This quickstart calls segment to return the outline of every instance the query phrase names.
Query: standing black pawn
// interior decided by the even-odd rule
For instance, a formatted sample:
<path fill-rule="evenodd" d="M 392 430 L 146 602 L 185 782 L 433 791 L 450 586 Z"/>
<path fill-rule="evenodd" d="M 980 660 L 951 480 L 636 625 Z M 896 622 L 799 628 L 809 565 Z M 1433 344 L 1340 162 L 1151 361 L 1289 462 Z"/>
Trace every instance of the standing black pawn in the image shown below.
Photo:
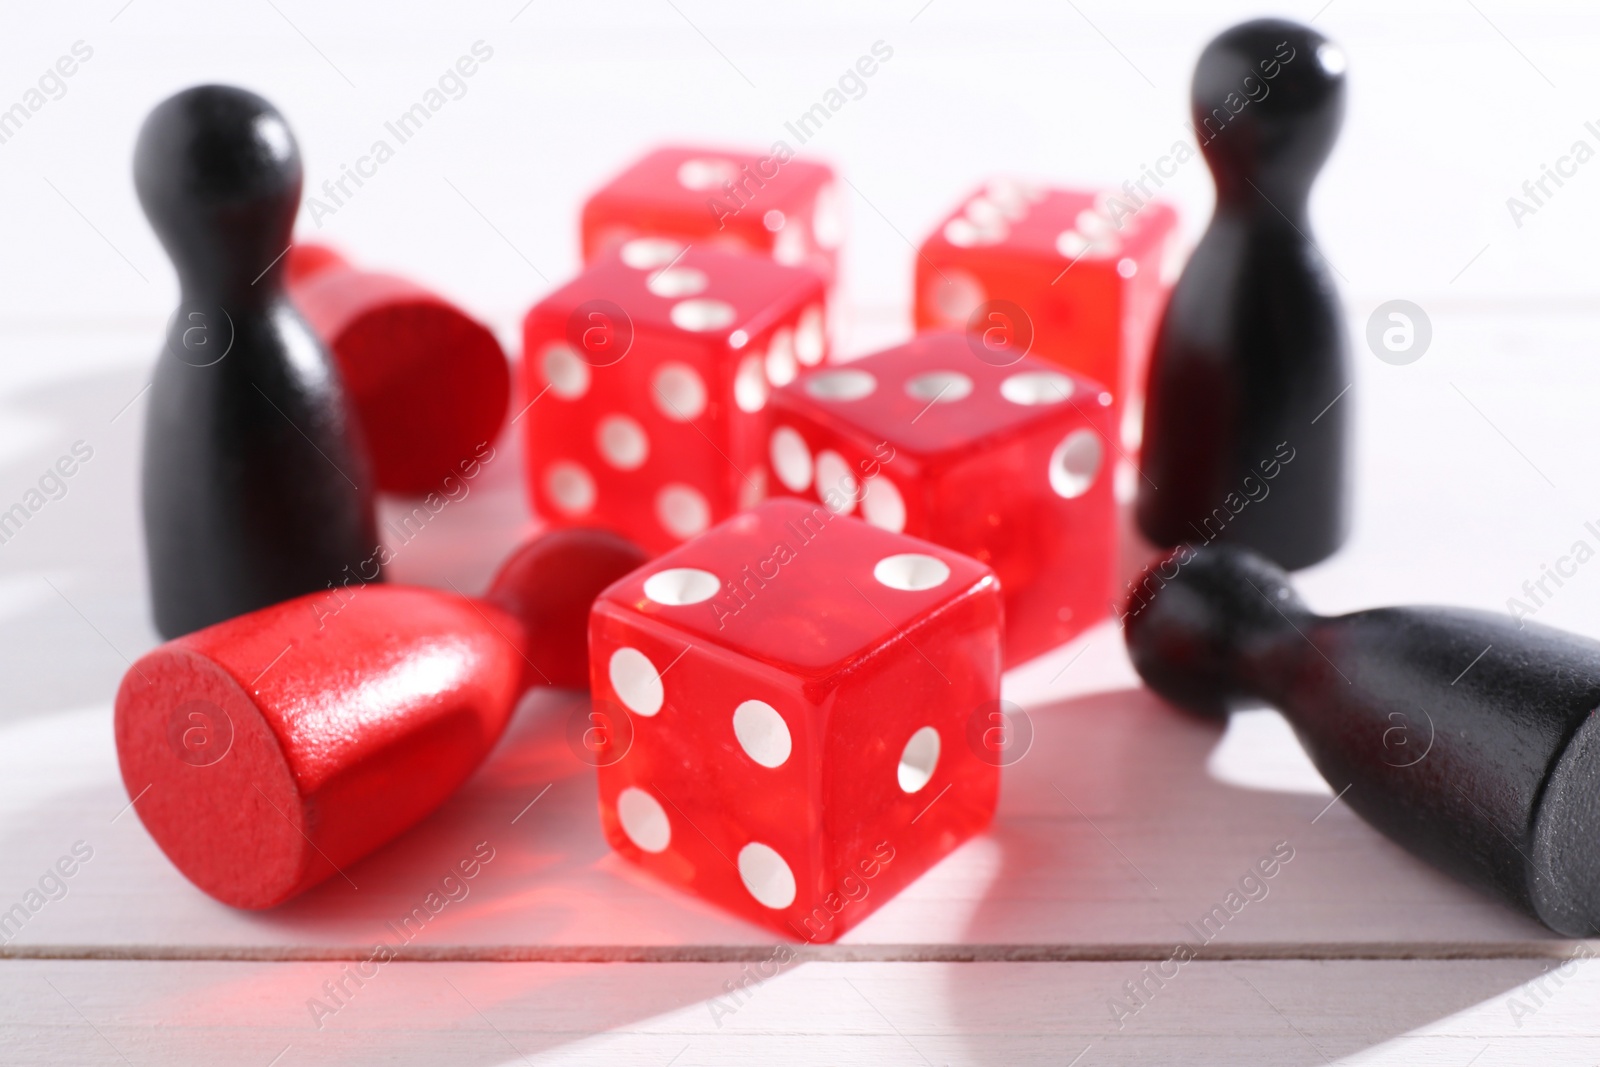
<path fill-rule="evenodd" d="M 331 356 L 283 295 L 282 269 L 303 184 L 299 150 L 284 119 L 267 101 L 237 87 L 203 86 L 183 91 L 157 106 L 140 129 L 133 172 L 140 202 L 176 268 L 182 295 L 153 378 L 144 442 L 142 504 L 156 628 L 169 638 L 293 596 L 378 577 L 378 548 L 368 467 Z"/>
<path fill-rule="evenodd" d="M 1344 54 L 1314 30 L 1291 22 L 1266 19 L 1235 26 L 1210 42 L 1198 61 L 1192 87 L 1193 129 L 1217 187 L 1215 215 L 1171 295 L 1153 350 L 1147 392 L 1137 516 L 1143 534 L 1160 545 L 1218 541 L 1252 547 L 1292 570 L 1318 561 L 1335 552 L 1347 534 L 1346 429 L 1351 397 L 1338 398 L 1351 382 L 1339 300 L 1325 261 L 1312 241 L 1307 208 L 1311 185 L 1333 146 L 1344 114 Z"/>
<path fill-rule="evenodd" d="M 1289 587 L 1287 574 L 1259 556 L 1233 547 L 1183 548 L 1147 572 L 1129 603 L 1124 632 L 1133 664 L 1153 691 L 1181 706 L 1206 715 L 1225 715 L 1231 707 L 1266 702 L 1284 712 L 1319 771 L 1356 813 L 1402 846 L 1469 884 L 1500 896 L 1565 936 L 1600 934 L 1600 668 L 1600 643 L 1489 611 L 1395 606 L 1324 618 L 1310 612 Z"/>

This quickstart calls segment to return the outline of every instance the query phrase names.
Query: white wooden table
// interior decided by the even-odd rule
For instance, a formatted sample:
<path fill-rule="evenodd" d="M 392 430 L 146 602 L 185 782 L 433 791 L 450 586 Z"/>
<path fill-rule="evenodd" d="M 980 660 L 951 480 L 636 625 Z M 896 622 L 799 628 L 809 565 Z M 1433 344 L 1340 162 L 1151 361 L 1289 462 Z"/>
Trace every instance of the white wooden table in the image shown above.
<path fill-rule="evenodd" d="M 863 353 L 903 333 L 913 241 L 967 188 L 996 170 L 1116 186 L 1180 135 L 1189 65 L 1205 40 L 1254 6 L 1028 0 L 754 5 L 687 0 L 584 4 L 211 5 L 177 0 L 34 6 L 0 45 L 11 71 L 43 70 L 80 38 L 96 55 L 0 152 L 9 227 L 0 262 L 0 511 L 10 507 L 78 440 L 94 455 L 0 550 L 0 910 L 40 902 L 0 950 L 0 1063 L 57 1064 L 1018 1064 L 1201 1063 L 1584 1064 L 1600 1063 L 1600 946 L 1568 942 L 1414 861 L 1336 804 L 1275 713 L 1239 714 L 1225 730 L 1165 709 L 1140 689 L 1109 625 L 1009 675 L 1005 694 L 1028 710 L 1036 741 L 1006 775 L 993 831 L 962 848 L 836 944 L 784 951 L 760 931 L 649 880 L 608 854 L 598 829 L 594 780 L 563 740 L 570 694 L 531 698 L 485 769 L 433 817 L 347 873 L 270 914 L 232 912 L 195 891 L 166 863 L 129 809 L 111 747 L 110 700 L 127 662 L 156 643 L 148 623 L 136 501 L 143 388 L 175 286 L 132 197 L 127 160 L 142 113 L 174 88 L 209 78 L 249 84 L 280 103 L 300 137 L 314 190 L 479 37 L 496 58 L 367 189 L 312 233 L 441 288 L 492 320 L 510 343 L 526 304 L 575 268 L 574 214 L 583 192 L 644 147 L 665 138 L 764 146 L 879 38 L 896 56 L 806 150 L 834 160 L 854 184 L 846 351 Z M 1503 204 L 1594 119 L 1600 18 L 1591 10 L 1441 0 L 1400 11 L 1374 0 L 1316 1 L 1288 11 L 1336 36 L 1351 56 L 1351 117 L 1313 205 L 1319 243 L 1335 266 L 1350 309 L 1358 432 L 1356 536 L 1300 584 L 1319 610 L 1428 600 L 1498 609 L 1600 522 L 1593 457 L 1600 453 L 1600 263 L 1592 253 L 1600 170 L 1583 170 L 1518 228 Z M 529 530 L 515 439 L 482 477 L 397 557 L 394 579 L 482 588 L 502 552 Z M 496 850 L 484 871 L 388 964 L 367 966 L 373 944 L 481 840 Z M 1410 367 L 1381 364 L 1361 343 L 1370 310 L 1396 296 L 1419 301 L 1433 318 L 1433 348 Z M 1191 962 L 1167 962 L 1203 916 L 1281 842 L 1294 856 Z M 1538 611 L 1539 620 L 1600 635 L 1600 564 L 1579 569 Z M 1197 163 L 1168 184 L 1192 238 L 1208 214 L 1210 181 Z M 27 895 L 73 846 L 93 854 L 45 898 Z"/>

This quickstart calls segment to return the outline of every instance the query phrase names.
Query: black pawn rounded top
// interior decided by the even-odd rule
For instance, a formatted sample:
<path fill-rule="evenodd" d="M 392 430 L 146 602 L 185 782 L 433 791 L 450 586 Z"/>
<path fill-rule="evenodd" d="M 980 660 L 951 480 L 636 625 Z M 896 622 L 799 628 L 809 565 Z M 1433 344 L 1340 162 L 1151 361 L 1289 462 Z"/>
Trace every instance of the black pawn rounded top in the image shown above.
<path fill-rule="evenodd" d="M 186 294 L 249 290 L 272 292 L 277 286 L 277 270 L 262 278 L 262 272 L 288 247 L 304 178 L 298 146 L 283 116 L 262 97 L 241 88 L 206 84 L 185 90 L 160 103 L 145 120 L 137 141 L 134 163 L 135 183 L 140 202 L 173 261 Z"/>
<path fill-rule="evenodd" d="M 1219 185 L 1219 196 L 1253 193 L 1245 179 L 1289 197 L 1306 192 L 1333 148 L 1342 120 L 1346 98 L 1344 51 L 1310 27 L 1279 19 L 1260 19 L 1231 28 L 1212 40 L 1198 60 L 1191 89 L 1192 117 L 1197 138 Z"/>

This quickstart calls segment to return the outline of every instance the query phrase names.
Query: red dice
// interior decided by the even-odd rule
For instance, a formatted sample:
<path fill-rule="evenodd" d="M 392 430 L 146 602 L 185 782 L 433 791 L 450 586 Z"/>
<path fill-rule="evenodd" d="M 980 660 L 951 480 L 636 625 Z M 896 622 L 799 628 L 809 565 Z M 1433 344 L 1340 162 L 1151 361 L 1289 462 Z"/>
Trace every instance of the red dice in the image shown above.
<path fill-rule="evenodd" d="M 632 240 L 534 307 L 524 322 L 525 379 L 533 404 L 526 419 L 529 489 L 536 510 L 557 524 L 606 525 L 654 553 L 668 549 L 765 496 L 765 411 L 771 386 L 792 381 L 802 367 L 817 365 L 827 355 L 823 282 L 819 274 L 752 256 L 681 247 L 657 238 Z"/>
<path fill-rule="evenodd" d="M 297 243 L 287 258 L 288 286 L 294 302 L 333 353 L 367 446 L 379 489 L 397 493 L 422 494 L 436 489 L 482 446 L 494 441 L 506 417 L 511 378 L 505 354 L 490 330 L 438 296 L 400 277 L 355 269 L 330 247 Z"/>
<path fill-rule="evenodd" d="M 1142 396 L 1149 353 L 1168 289 L 1177 276 L 1176 213 L 1167 205 L 1137 197 L 1042 188 L 1007 179 L 995 179 L 971 196 L 924 241 L 916 261 L 915 320 L 918 329 L 953 328 L 978 331 L 996 357 L 1029 352 L 1105 384 L 1114 391 L 1124 442 L 1135 446 L 1142 426 Z"/>
<path fill-rule="evenodd" d="M 945 331 L 920 335 L 910 343 L 841 366 L 816 371 L 774 394 L 769 442 L 772 490 L 820 500 L 835 512 L 858 513 L 871 524 L 938 543 L 987 563 L 998 574 L 1005 600 L 1006 666 L 1020 663 L 1064 642 L 1106 615 L 1113 596 L 1117 514 L 1109 475 L 1115 439 L 1111 396 L 1102 385 L 1032 357 L 996 367 L 978 336 Z"/>
<path fill-rule="evenodd" d="M 797 159 L 781 141 L 767 154 L 684 147 L 665 147 L 645 155 L 591 196 L 582 210 L 582 239 L 585 262 L 592 262 L 637 236 L 656 236 L 701 246 L 762 253 L 787 266 L 809 266 L 831 280 L 836 276 L 838 251 L 845 234 L 843 202 L 831 168 L 823 164 Z"/>
<path fill-rule="evenodd" d="M 998 795 L 998 766 L 968 734 L 992 709 L 999 693 L 1001 603 L 994 575 L 985 565 L 955 552 L 835 514 L 813 503 L 782 499 L 741 514 L 612 585 L 595 603 L 590 628 L 592 691 L 599 711 L 628 716 L 632 729 L 608 732 L 615 750 L 599 758 L 600 805 L 605 833 L 617 852 L 672 883 L 791 937 L 827 942 L 854 925 L 991 819 Z"/>

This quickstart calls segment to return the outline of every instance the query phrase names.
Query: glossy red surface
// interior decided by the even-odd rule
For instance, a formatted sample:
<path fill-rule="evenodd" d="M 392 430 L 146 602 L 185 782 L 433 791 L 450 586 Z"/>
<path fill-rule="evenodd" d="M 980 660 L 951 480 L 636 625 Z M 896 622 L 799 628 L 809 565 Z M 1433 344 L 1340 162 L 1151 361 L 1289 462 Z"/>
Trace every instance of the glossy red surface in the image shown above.
<path fill-rule="evenodd" d="M 533 307 L 524 321 L 526 403 L 534 402 L 526 419 L 529 491 L 535 510 L 555 524 L 579 523 L 612 528 L 652 552 L 665 551 L 764 496 L 765 409 L 772 382 L 788 382 L 804 366 L 820 364 L 826 355 L 823 284 L 819 275 L 755 257 L 641 240 L 604 259 Z"/>
<path fill-rule="evenodd" d="M 973 312 L 987 301 L 1006 301 L 1022 309 L 1027 321 L 1019 325 L 1004 308 L 986 309 L 979 322 L 996 345 L 1015 344 L 1031 331 L 1031 346 L 1020 349 L 1106 384 L 1115 393 L 1117 416 L 1125 421 L 1124 441 L 1137 445 L 1145 375 L 1155 331 L 1168 292 L 1178 273 L 1177 216 L 1172 207 L 1114 190 L 1103 193 L 1043 188 L 998 178 L 964 200 L 921 245 L 916 262 L 915 319 L 917 329 L 968 329 Z"/>
<path fill-rule="evenodd" d="M 1000 368 L 976 357 L 969 336 L 950 331 L 921 334 L 911 342 L 839 367 L 812 372 L 773 395 L 769 452 L 771 492 L 795 495 L 973 556 L 995 569 L 1005 600 L 1005 663 L 1012 666 L 1062 644 L 1106 615 L 1112 602 L 1117 539 L 1112 472 L 1116 456 L 1110 394 L 1099 383 L 1030 357 Z"/>
<path fill-rule="evenodd" d="M 783 265 L 811 267 L 831 281 L 836 277 L 838 251 L 844 237 L 843 199 L 830 167 L 816 162 L 770 153 L 730 152 L 702 147 L 665 147 L 643 156 L 592 195 L 582 209 L 583 260 L 590 264 L 637 236 L 664 237 L 701 247 L 769 254 Z"/>
<path fill-rule="evenodd" d="M 367 585 L 290 600 L 186 635 L 147 653 L 124 677 L 115 705 L 116 744 L 124 783 L 144 825 L 175 866 L 201 890 L 235 907 L 269 908 L 344 869 L 433 810 L 473 772 L 500 735 L 522 692 L 543 677 L 572 677 L 571 650 L 582 641 L 588 606 L 599 591 L 636 565 L 642 554 L 603 532 L 573 530 L 535 540 L 513 554 L 483 601 L 416 587 Z"/>
<path fill-rule="evenodd" d="M 966 742 L 969 720 L 999 697 L 1001 605 L 996 580 L 988 567 L 958 553 L 830 513 L 818 505 L 783 499 L 759 505 L 629 575 L 597 598 L 591 621 L 592 692 L 599 707 L 632 718 L 629 748 L 600 754 L 601 820 L 617 852 L 672 883 L 796 940 L 830 941 L 868 915 L 993 817 L 999 769 Z"/>
<path fill-rule="evenodd" d="M 291 299 L 333 352 L 368 448 L 379 488 L 395 493 L 422 493 L 439 488 L 444 478 L 459 473 L 458 466 L 494 440 L 507 414 L 511 380 L 506 356 L 491 332 L 450 303 L 403 278 L 355 269 L 329 248 L 312 244 L 296 244 L 289 253 L 287 274 Z"/>

